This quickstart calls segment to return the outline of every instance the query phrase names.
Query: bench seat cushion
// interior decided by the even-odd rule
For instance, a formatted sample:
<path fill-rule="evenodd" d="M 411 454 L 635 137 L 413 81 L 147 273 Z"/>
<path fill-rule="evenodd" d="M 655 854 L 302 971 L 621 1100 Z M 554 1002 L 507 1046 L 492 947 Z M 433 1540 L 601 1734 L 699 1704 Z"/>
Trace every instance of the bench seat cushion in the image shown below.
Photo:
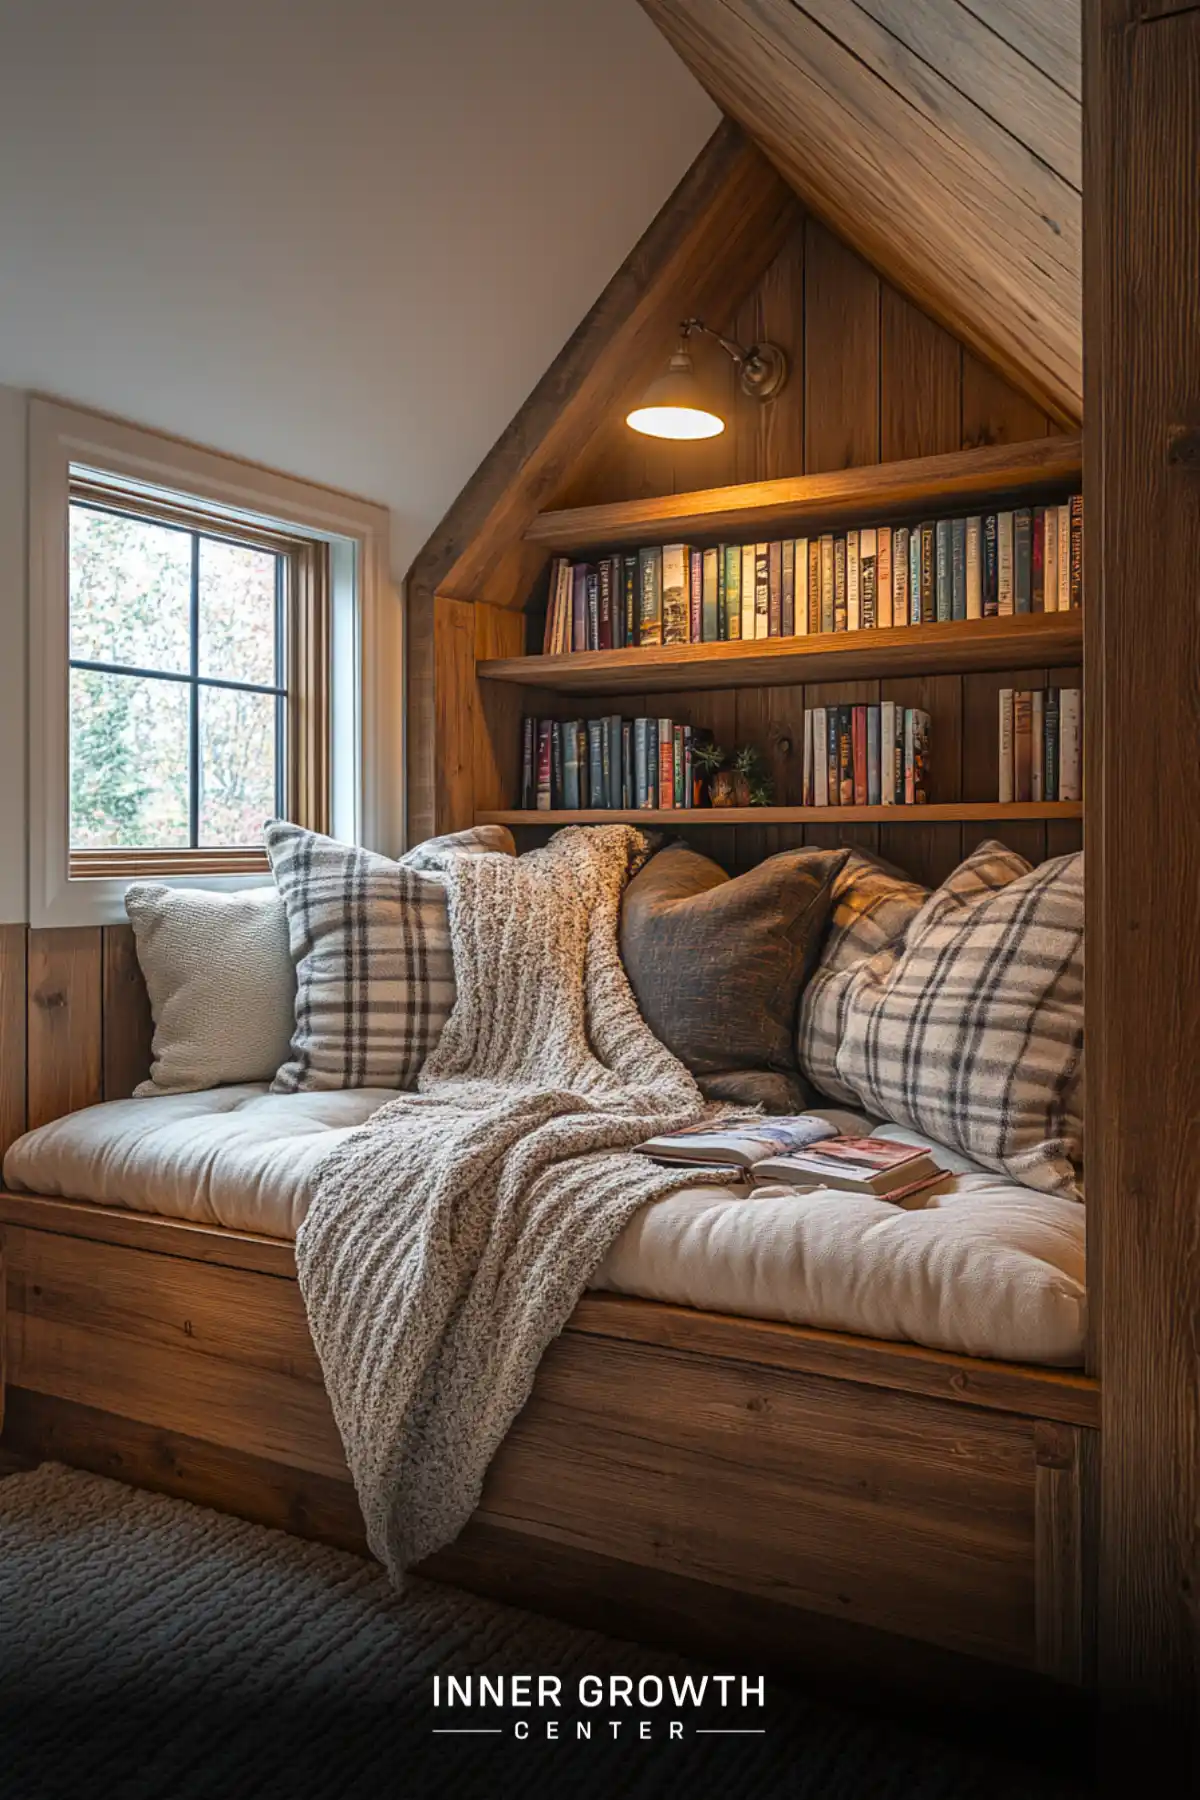
<path fill-rule="evenodd" d="M 731 1189 L 698 1183 L 642 1209 L 614 1244 L 592 1279 L 596 1287 L 708 1310 L 923 1344 L 971 1355 L 1060 1366 L 1081 1363 L 1085 1328 L 1084 1208 L 1071 1199 L 1035 1192 L 979 1169 L 958 1153 L 938 1150 L 946 1180 L 908 1207 L 828 1190 L 805 1196 L 780 1187 Z M 3 1161 L 6 1184 L 29 1192 L 102 1204 L 293 1239 L 310 1205 L 318 1166 L 333 1145 L 393 1095 L 378 1089 L 271 1095 L 259 1084 L 199 1093 L 111 1102 L 69 1115 L 18 1139 Z M 832 1121 L 849 1132 L 870 1128 L 863 1116 L 829 1111 Z M 904 1128 L 883 1126 L 880 1134 L 922 1142 Z"/>

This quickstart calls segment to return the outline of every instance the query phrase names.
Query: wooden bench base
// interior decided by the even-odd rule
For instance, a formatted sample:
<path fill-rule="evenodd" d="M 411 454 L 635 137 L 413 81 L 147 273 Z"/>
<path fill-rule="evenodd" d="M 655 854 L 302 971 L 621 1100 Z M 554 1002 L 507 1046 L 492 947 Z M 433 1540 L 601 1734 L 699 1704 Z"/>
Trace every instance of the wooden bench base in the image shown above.
<path fill-rule="evenodd" d="M 550 1611 L 564 1596 L 574 1617 L 653 1642 L 655 1617 L 686 1647 L 763 1655 L 809 1669 L 846 1663 L 900 1688 L 917 1673 L 945 1689 L 949 1667 L 999 1693 L 1039 1676 L 1079 1688 L 1087 1684 L 1088 1475 L 1095 1447 L 1099 1391 L 1087 1378 L 591 1294 L 544 1358 L 533 1395 L 495 1459 L 473 1525 L 430 1571 Z M 363 1530 L 301 1304 L 289 1244 L 59 1201 L 0 1197 L 7 1266 L 8 1409 L 4 1447 L 69 1462 L 360 1550 Z"/>

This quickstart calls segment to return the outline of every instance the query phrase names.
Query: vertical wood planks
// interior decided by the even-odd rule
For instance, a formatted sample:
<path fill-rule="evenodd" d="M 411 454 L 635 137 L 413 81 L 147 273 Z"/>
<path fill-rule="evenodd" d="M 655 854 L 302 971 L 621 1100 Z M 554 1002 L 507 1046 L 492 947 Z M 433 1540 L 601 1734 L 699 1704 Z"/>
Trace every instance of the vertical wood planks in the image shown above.
<path fill-rule="evenodd" d="M 804 469 L 807 474 L 869 464 L 879 461 L 880 280 L 871 268 L 847 246 L 810 217 L 806 237 L 804 274 L 805 332 Z"/>
<path fill-rule="evenodd" d="M 8 1147 L 26 1130 L 27 928 L 23 923 L 0 926 L 0 1159 Z"/>
<path fill-rule="evenodd" d="M 1051 423 L 1043 412 L 972 355 L 964 350 L 962 378 L 962 447 L 981 445 L 1025 442 L 1049 432 Z"/>
<path fill-rule="evenodd" d="M 102 935 L 99 927 L 75 927 L 59 929 L 34 929 L 29 931 L 27 1033 L 28 1057 L 28 1124 L 31 1129 L 103 1099 L 102 1042 Z"/>
<path fill-rule="evenodd" d="M 473 824 L 475 808 L 474 764 L 477 687 L 474 670 L 475 652 L 475 622 L 473 605 L 438 595 L 434 602 L 435 729 L 437 749 L 435 777 L 435 833 L 454 832 Z"/>
<path fill-rule="evenodd" d="M 951 452 L 961 448 L 962 379 L 962 350 L 956 339 L 886 283 L 882 289 L 880 325 L 881 460 L 902 460 Z"/>
<path fill-rule="evenodd" d="M 1036 1665 L 1040 1673 L 1077 1686 L 1085 1680 L 1084 1544 L 1081 1440 L 1086 1436 L 1082 1428 L 1040 1420 L 1034 1424 L 1035 1479 L 1035 1611 Z"/>
<path fill-rule="evenodd" d="M 104 1100 L 114 1100 L 132 1096 L 135 1087 L 149 1076 L 153 1027 L 148 997 L 137 957 L 134 934 L 131 926 L 109 926 L 102 928 L 102 1075 Z"/>

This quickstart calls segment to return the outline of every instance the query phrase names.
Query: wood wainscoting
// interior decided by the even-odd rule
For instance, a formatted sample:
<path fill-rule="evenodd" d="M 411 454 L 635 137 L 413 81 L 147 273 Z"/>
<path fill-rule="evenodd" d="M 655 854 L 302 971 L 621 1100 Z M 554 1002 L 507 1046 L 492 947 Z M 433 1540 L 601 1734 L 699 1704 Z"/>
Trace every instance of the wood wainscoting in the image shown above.
<path fill-rule="evenodd" d="M 472 1527 L 428 1572 L 617 1629 L 646 1631 L 695 1649 L 695 1618 L 705 1617 L 707 1647 L 809 1669 L 840 1660 L 897 1689 L 915 1677 L 1003 1693 L 1042 1677 L 1077 1692 L 1088 1683 L 1088 1533 L 1082 1476 L 1095 1441 L 1100 1394 L 1088 1378 L 591 1293 L 543 1360 L 532 1396 L 494 1460 Z M 0 1196 L 7 1279 L 8 1406 L 3 1448 L 77 1464 L 353 1548 L 363 1548 L 361 1522 L 297 1288 L 292 1246 L 275 1240 L 36 1196 Z M 637 1600 L 616 1619 L 600 1603 L 618 1593 Z"/>

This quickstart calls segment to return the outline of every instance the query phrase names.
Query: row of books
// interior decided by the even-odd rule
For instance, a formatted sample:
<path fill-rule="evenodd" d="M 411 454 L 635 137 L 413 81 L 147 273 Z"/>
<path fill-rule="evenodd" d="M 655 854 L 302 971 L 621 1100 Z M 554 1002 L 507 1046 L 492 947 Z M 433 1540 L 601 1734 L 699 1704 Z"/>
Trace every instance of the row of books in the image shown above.
<path fill-rule="evenodd" d="M 999 696 L 999 801 L 1004 802 L 1078 801 L 1082 799 L 1082 691 L 1077 688 L 1048 688 L 1044 690 L 1001 689 Z"/>
<path fill-rule="evenodd" d="M 806 710 L 804 717 L 803 805 L 814 806 L 919 805 L 928 803 L 930 739 L 930 718 L 928 712 L 889 701 L 870 705 L 834 705 Z"/>
<path fill-rule="evenodd" d="M 922 522 L 913 526 L 871 527 L 817 537 L 701 549 L 682 544 L 651 546 L 602 558 L 593 565 L 556 557 L 551 565 L 544 653 L 786 637 L 1080 608 L 1083 594 L 1082 494 L 1064 503 Z"/>
<path fill-rule="evenodd" d="M 667 809 L 694 807 L 696 797 L 692 752 L 697 738 L 710 739 L 712 734 L 665 719 L 613 715 L 596 719 L 559 721 L 523 718 L 521 802 L 522 810 Z"/>

